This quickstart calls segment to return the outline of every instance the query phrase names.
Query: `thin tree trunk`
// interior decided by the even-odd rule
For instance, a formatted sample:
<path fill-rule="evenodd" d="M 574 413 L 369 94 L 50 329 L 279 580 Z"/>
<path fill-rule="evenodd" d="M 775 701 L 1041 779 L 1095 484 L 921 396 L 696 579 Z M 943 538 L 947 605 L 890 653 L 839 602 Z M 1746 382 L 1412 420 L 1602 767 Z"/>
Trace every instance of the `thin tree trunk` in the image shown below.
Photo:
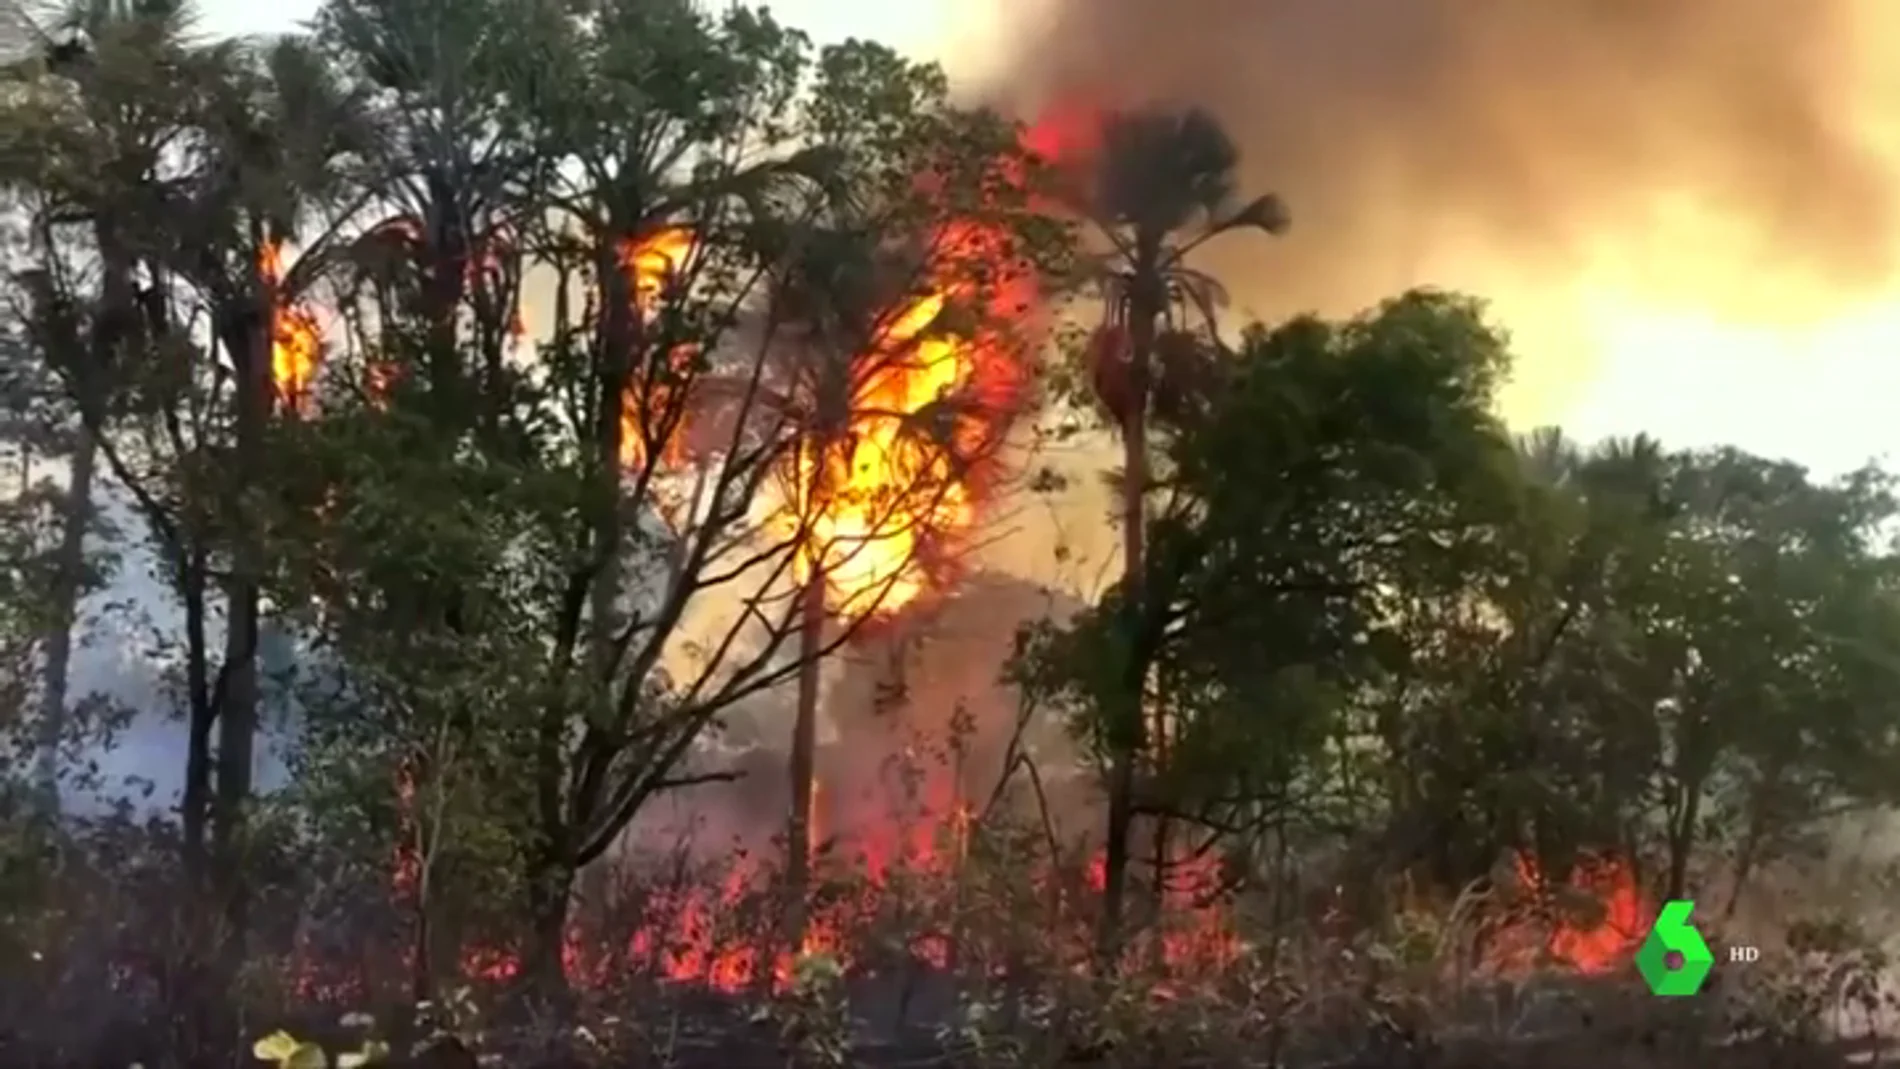
<path fill-rule="evenodd" d="M 595 419 L 599 489 L 602 496 L 595 515 L 593 536 L 600 558 L 591 593 L 592 642 L 591 659 L 599 723 L 606 723 L 613 701 L 614 657 L 619 624 L 619 599 L 623 579 L 622 456 L 627 430 L 623 424 L 627 387 L 636 371 L 635 360 L 644 353 L 644 311 L 635 306 L 635 288 L 611 241 L 599 252 L 604 298 L 599 396 Z"/>
<path fill-rule="evenodd" d="M 1779 782 L 1781 768 L 1778 762 L 1766 771 L 1749 804 L 1747 825 L 1737 851 L 1732 884 L 1727 902 L 1722 914 L 1724 921 L 1733 920 L 1748 882 L 1752 878 L 1767 832 L 1768 817 L 1773 793 Z"/>
<path fill-rule="evenodd" d="M 248 821 L 247 809 L 252 795 L 260 692 L 257 663 L 263 554 L 259 533 L 245 521 L 247 497 L 259 481 L 258 463 L 264 446 L 264 428 L 273 404 L 271 345 L 272 294 L 266 293 L 240 326 L 227 334 L 239 372 L 234 397 L 236 407 L 235 460 L 227 495 L 235 524 L 231 574 L 223 586 L 226 599 L 226 630 L 222 668 L 223 686 L 217 713 L 218 734 L 213 811 L 215 872 L 226 925 L 224 957 L 228 968 L 244 957 L 249 913 L 249 895 L 244 869 Z"/>
<path fill-rule="evenodd" d="M 1151 815 L 1152 838 L 1153 891 L 1150 904 L 1152 911 L 1150 922 L 1158 925 L 1165 919 L 1172 878 L 1172 853 L 1171 822 L 1165 811 Z M 1168 717 L 1164 709 L 1157 708 L 1154 714 L 1150 739 L 1154 767 L 1158 771 L 1167 767 L 1170 742 Z M 1152 941 L 1153 955 L 1152 963 L 1158 969 L 1166 965 L 1167 939 L 1157 938 Z"/>
<path fill-rule="evenodd" d="M 183 602 L 187 648 L 186 672 L 189 695 L 188 743 L 181 803 L 182 859 L 186 875 L 194 894 L 209 894 L 207 832 L 210 816 L 212 750 L 211 739 L 218 713 L 210 677 L 204 552 L 197 545 L 185 551 L 177 579 Z"/>
<path fill-rule="evenodd" d="M 1098 966 L 1106 975 L 1120 968 L 1139 763 L 1145 749 L 1146 720 L 1143 705 L 1147 672 L 1146 662 L 1128 664 L 1118 708 L 1110 711 L 1111 744 L 1102 906 L 1097 944 Z M 1131 344 L 1127 406 L 1122 419 L 1123 470 L 1122 505 L 1124 572 L 1122 585 L 1124 624 L 1131 635 L 1138 628 L 1143 610 L 1143 564 L 1145 557 L 1145 493 L 1148 477 L 1146 406 L 1159 303 L 1138 291 L 1131 302 L 1129 327 Z M 1143 249 L 1137 266 L 1153 261 L 1154 253 Z"/>
<path fill-rule="evenodd" d="M 1696 840 L 1696 826 L 1700 818 L 1701 792 L 1697 783 L 1696 788 L 1688 791 L 1682 803 L 1682 809 L 1671 825 L 1667 836 L 1668 860 L 1663 897 L 1665 901 L 1684 897 L 1689 863 Z"/>
<path fill-rule="evenodd" d="M 72 459 L 69 485 L 63 504 L 61 539 L 54 562 L 53 618 L 43 664 L 42 701 L 38 726 L 36 783 L 47 813 L 58 813 L 60 801 L 59 770 L 61 749 L 67 732 L 70 665 L 85 563 L 85 541 L 91 525 L 93 487 L 97 457 L 97 442 L 90 431 L 81 426 Z"/>
<path fill-rule="evenodd" d="M 576 874 L 561 855 L 545 852 L 531 861 L 527 877 L 529 944 L 523 965 L 523 975 L 530 998 L 538 1002 L 541 1009 L 565 1016 L 571 992 L 567 982 L 564 959 L 573 881 Z"/>
<path fill-rule="evenodd" d="M 826 560 L 831 548 L 816 541 L 816 521 L 827 501 L 829 468 L 835 444 L 822 413 L 818 424 L 808 429 L 809 438 L 803 445 L 810 459 L 808 484 L 803 487 L 802 517 L 807 527 L 807 543 L 799 549 L 806 557 L 809 574 L 801 591 L 796 707 L 789 758 L 790 803 L 787 829 L 786 906 L 784 929 L 787 949 L 795 954 L 802 948 L 806 932 L 812 879 L 813 811 L 816 755 L 817 713 L 821 690 L 820 657 L 826 620 Z"/>
<path fill-rule="evenodd" d="M 794 954 L 803 946 L 807 923 L 812 871 L 813 788 L 815 779 L 816 724 L 821 679 L 818 654 L 823 638 L 825 618 L 825 581 L 821 565 L 814 559 L 811 573 L 802 592 L 799 659 L 797 678 L 797 705 L 790 750 L 790 816 L 787 827 L 786 914 L 786 942 Z"/>

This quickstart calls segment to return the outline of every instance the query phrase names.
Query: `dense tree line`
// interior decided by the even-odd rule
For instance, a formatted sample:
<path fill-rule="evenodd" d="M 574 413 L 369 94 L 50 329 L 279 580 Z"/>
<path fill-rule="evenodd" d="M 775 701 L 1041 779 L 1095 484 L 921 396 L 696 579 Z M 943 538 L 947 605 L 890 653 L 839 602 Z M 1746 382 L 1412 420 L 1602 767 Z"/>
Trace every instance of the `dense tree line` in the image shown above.
<path fill-rule="evenodd" d="M 44 952 L 27 918 L 47 906 L 63 754 L 95 745 L 114 720 L 70 682 L 78 606 L 131 560 L 148 561 L 182 624 L 160 640 L 177 708 L 188 728 L 182 797 L 162 868 L 187 901 L 170 982 L 199 1000 L 231 989 L 271 932 L 282 869 L 319 864 L 338 887 L 399 856 L 413 998 L 436 994 L 470 930 L 505 933 L 534 991 L 561 996 L 574 886 L 656 796 L 720 777 L 690 760 L 735 704 L 782 686 L 801 691 L 785 917 L 774 939 L 796 948 L 809 921 L 810 709 L 817 667 L 921 582 L 955 587 L 954 547 L 917 531 L 952 514 L 1013 415 L 1118 443 L 1122 574 L 1078 616 L 1029 626 L 1009 671 L 1034 716 L 1062 719 L 1101 780 L 1103 873 L 1094 954 L 1112 973 L 1171 870 L 1213 855 L 1242 892 L 1284 890 L 1291 858 L 1332 857 L 1368 895 L 1403 877 L 1452 896 L 1514 854 L 1556 874 L 1593 855 L 1623 858 L 1659 898 L 1725 878 L 1726 902 L 1842 814 L 1888 803 L 1900 759 L 1900 602 L 1890 538 L 1900 499 L 1877 468 L 1831 480 L 1735 449 L 1674 451 L 1646 438 L 1583 446 L 1552 430 L 1514 439 L 1496 413 L 1511 353 L 1477 300 L 1409 292 L 1351 319 L 1226 325 L 1219 283 L 1194 268 L 1202 245 L 1281 231 L 1288 208 L 1232 189 L 1236 153 L 1213 118 L 1189 109 L 1106 117 L 1088 153 L 1053 161 L 1028 151 L 1020 125 L 954 101 L 942 73 L 859 41 L 821 49 L 759 11 L 708 12 L 682 0 L 328 0 L 307 32 L 268 42 L 198 40 L 176 2 L 99 0 L 21 36 L 0 95 L 0 179 L 9 203 L 4 446 L 22 484 L 0 513 L 0 700 L 23 773 L 9 832 L 9 956 Z M 300 667 L 291 785 L 265 793 L 253 781 L 275 633 L 294 639 Z M 890 385 L 948 351 L 966 363 L 900 406 Z M 125 530 L 103 525 L 105 500 L 125 506 Z"/>

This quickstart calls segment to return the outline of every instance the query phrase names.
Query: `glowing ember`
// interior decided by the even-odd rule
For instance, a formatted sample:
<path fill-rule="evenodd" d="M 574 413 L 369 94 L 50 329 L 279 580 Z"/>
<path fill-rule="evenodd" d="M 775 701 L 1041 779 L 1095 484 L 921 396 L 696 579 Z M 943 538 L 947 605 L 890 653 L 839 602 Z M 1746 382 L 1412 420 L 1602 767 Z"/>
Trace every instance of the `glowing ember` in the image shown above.
<path fill-rule="evenodd" d="M 526 336 L 526 326 L 519 307 L 518 294 L 508 294 L 507 263 L 515 244 L 511 231 L 506 226 L 492 228 L 467 255 L 463 269 L 464 296 L 474 291 L 495 298 L 505 296 L 516 302 L 509 312 L 506 335 L 509 346 L 518 345 Z M 357 243 L 358 256 L 365 256 L 372 272 L 407 271 L 428 265 L 433 254 L 427 246 L 424 226 L 413 216 L 395 216 L 372 227 Z M 365 367 L 362 382 L 364 393 L 372 408 L 385 408 L 396 383 L 404 377 L 404 369 L 392 360 L 371 358 Z"/>
<path fill-rule="evenodd" d="M 390 395 L 401 376 L 401 368 L 394 363 L 387 361 L 372 361 L 365 367 L 364 386 L 370 402 L 374 407 L 381 408 L 387 405 Z"/>
<path fill-rule="evenodd" d="M 1157 930 L 1137 936 L 1129 950 L 1130 957 L 1158 959 L 1171 975 L 1216 975 L 1239 958 L 1242 944 L 1235 930 L 1220 877 L 1220 860 L 1212 855 L 1175 859 L 1162 891 L 1162 921 Z M 1092 858 L 1088 871 L 1088 887 L 1099 894 L 1106 886 L 1106 857 L 1099 852 Z"/>
<path fill-rule="evenodd" d="M 310 384 L 320 360 L 320 336 L 317 320 L 309 311 L 287 299 L 281 291 L 284 271 L 281 242 L 272 241 L 261 247 L 258 267 L 271 303 L 272 380 L 279 399 L 288 412 L 304 415 L 308 405 Z"/>

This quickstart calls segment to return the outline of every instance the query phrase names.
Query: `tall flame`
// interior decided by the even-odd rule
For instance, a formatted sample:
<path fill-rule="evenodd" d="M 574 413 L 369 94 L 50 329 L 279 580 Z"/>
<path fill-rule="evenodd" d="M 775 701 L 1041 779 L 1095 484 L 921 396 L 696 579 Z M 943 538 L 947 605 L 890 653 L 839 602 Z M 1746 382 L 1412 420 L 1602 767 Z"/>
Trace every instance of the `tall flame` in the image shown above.
<path fill-rule="evenodd" d="M 800 565 L 801 576 L 822 568 L 829 603 L 835 610 L 858 611 L 871 598 L 881 613 L 903 609 L 931 588 L 940 546 L 966 533 L 975 523 L 979 495 L 974 480 L 1011 416 L 1021 354 L 1013 342 L 992 331 L 954 332 L 943 329 L 946 309 L 979 297 L 972 282 L 938 282 L 894 311 L 855 363 L 847 430 L 837 440 L 803 453 L 795 475 L 800 489 L 813 498 L 810 537 Z M 994 258 L 1003 251 L 996 237 L 974 226 L 956 225 L 939 234 L 939 247 L 949 256 Z M 1000 310 L 1016 312 L 1028 305 L 1022 286 L 1004 285 L 1001 293 L 985 295 Z"/>
<path fill-rule="evenodd" d="M 863 363 L 871 369 L 863 378 L 842 444 L 804 455 L 797 474 L 800 487 L 818 488 L 805 568 L 819 557 L 831 601 L 840 608 L 871 592 L 883 591 L 882 608 L 895 610 L 916 599 L 926 589 L 918 558 L 921 545 L 933 532 L 966 527 L 971 512 L 969 495 L 952 472 L 952 455 L 914 425 L 925 407 L 952 394 L 971 374 L 971 354 L 953 340 L 925 335 L 939 319 L 948 295 L 936 291 L 911 302 L 883 329 Z"/>
<path fill-rule="evenodd" d="M 637 375 L 626 387 L 622 402 L 620 463 L 630 471 L 645 468 L 649 435 L 660 428 L 647 426 L 648 419 L 675 419 L 660 444 L 659 465 L 676 468 L 685 462 L 685 420 L 682 413 L 670 412 L 678 400 L 672 386 L 660 382 L 649 387 Z M 620 260 L 630 279 L 634 307 L 642 317 L 649 317 L 668 284 L 682 269 L 694 249 L 694 234 L 686 227 L 666 227 L 623 244 Z M 682 376 L 697 353 L 693 346 L 681 345 L 667 355 L 673 372 Z"/>
<path fill-rule="evenodd" d="M 803 511 L 810 528 L 799 563 L 801 580 L 819 563 L 833 610 L 855 609 L 874 597 L 881 612 L 892 612 L 914 601 L 932 585 L 930 558 L 934 545 L 972 526 L 977 496 L 971 482 L 972 462 L 988 447 L 1010 412 L 998 384 L 1014 381 L 1015 354 L 996 336 L 954 337 L 939 327 L 952 302 L 973 296 L 970 286 L 939 284 L 895 308 L 853 364 L 845 430 L 830 441 L 806 449 L 786 474 L 795 499 L 811 498 Z M 620 252 L 640 314 L 647 316 L 694 248 L 694 235 L 684 227 L 667 227 L 627 243 Z M 657 429 L 645 425 L 677 402 L 673 386 L 630 382 L 622 407 L 622 463 L 633 470 L 645 465 L 649 438 Z M 1000 245 L 973 227 L 946 227 L 938 246 L 952 255 L 984 255 Z M 661 442 L 660 466 L 676 467 L 685 461 L 683 416 Z M 681 345 L 670 356 L 678 364 L 693 359 L 697 350 Z M 971 396 L 990 405 L 951 403 Z"/>
<path fill-rule="evenodd" d="M 282 292 L 284 269 L 281 241 L 272 240 L 260 248 L 258 266 L 271 303 L 272 380 L 278 397 L 288 413 L 307 414 L 310 386 L 321 357 L 319 326 L 314 315 Z"/>

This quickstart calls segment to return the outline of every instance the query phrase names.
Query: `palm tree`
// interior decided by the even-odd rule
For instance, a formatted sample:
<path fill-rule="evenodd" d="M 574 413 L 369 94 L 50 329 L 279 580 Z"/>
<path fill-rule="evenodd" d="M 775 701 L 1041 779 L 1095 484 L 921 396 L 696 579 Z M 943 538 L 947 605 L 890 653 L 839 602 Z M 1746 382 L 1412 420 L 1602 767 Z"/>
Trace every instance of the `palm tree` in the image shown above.
<path fill-rule="evenodd" d="M 862 204 L 842 210 L 832 225 L 804 228 L 789 257 L 776 312 L 787 323 L 779 346 L 786 383 L 772 404 L 789 415 L 800 455 L 788 496 L 795 500 L 804 538 L 796 703 L 789 758 L 791 791 L 787 841 L 785 940 L 795 950 L 806 935 L 812 868 L 820 668 L 829 624 L 843 616 L 847 633 L 879 608 L 898 575 L 868 576 L 868 589 L 842 590 L 828 568 L 859 553 L 875 553 L 875 542 L 918 520 L 906 514 L 928 515 L 947 488 L 926 477 L 914 485 L 888 486 L 892 500 L 882 503 L 869 530 L 854 538 L 829 540 L 816 528 L 843 488 L 831 486 L 832 476 L 851 465 L 853 430 L 864 417 L 899 416 L 902 440 L 894 445 L 962 464 L 927 413 L 880 413 L 870 401 L 878 383 L 914 360 L 918 336 L 936 323 L 912 323 L 910 335 L 897 329 L 909 295 L 932 265 L 929 253 L 895 248 L 874 207 Z M 944 397 L 943 404 L 965 403 L 963 398 Z"/>
<path fill-rule="evenodd" d="M 378 225 L 365 234 L 360 251 L 373 255 L 393 240 L 403 284 L 399 306 L 413 311 L 424 327 L 419 361 L 430 419 L 452 429 L 475 418 L 490 435 L 497 433 L 507 383 L 504 362 L 519 284 L 523 232 L 533 228 L 543 203 L 537 195 L 550 162 L 521 131 L 522 115 L 534 110 L 534 27 L 555 35 L 559 23 L 514 0 L 477 0 L 452 6 L 420 0 L 329 0 L 318 13 L 318 37 L 344 56 L 360 93 L 387 101 L 373 110 L 377 137 L 364 140 L 363 185 L 374 194 Z M 470 369 L 462 310 L 473 309 L 479 368 Z"/>
<path fill-rule="evenodd" d="M 1120 596 L 1131 618 L 1141 613 L 1146 489 L 1149 481 L 1149 430 L 1156 402 L 1187 369 L 1166 356 L 1200 351 L 1203 347 L 1186 343 L 1203 331 L 1205 344 L 1218 345 L 1214 317 L 1225 297 L 1215 279 L 1189 266 L 1189 256 L 1217 237 L 1239 231 L 1283 232 L 1289 220 L 1281 201 L 1271 193 L 1241 202 L 1235 192 L 1238 149 L 1216 119 L 1203 109 L 1150 109 L 1112 116 L 1103 125 L 1092 174 L 1075 205 L 1107 248 L 1093 271 L 1107 306 L 1106 320 L 1092 347 L 1095 384 L 1122 441 L 1121 501 L 1124 568 Z M 1119 963 L 1138 766 L 1149 747 L 1143 698 L 1147 666 L 1130 661 L 1119 708 L 1106 711 L 1110 755 L 1103 905 L 1097 949 L 1104 969 Z M 1164 829 L 1157 837 L 1157 850 L 1166 851 Z"/>
<path fill-rule="evenodd" d="M 223 582 L 225 634 L 216 717 L 218 736 L 216 769 L 198 766 L 198 801 L 205 801 L 205 775 L 212 772 L 213 873 L 227 922 L 227 961 L 241 959 L 249 903 L 239 865 L 254 769 L 260 695 L 258 654 L 264 550 L 244 503 L 261 480 L 266 426 L 274 414 L 296 409 L 292 386 L 276 380 L 273 356 L 278 310 L 300 299 L 328 259 L 345 219 L 332 216 L 318 234 L 303 242 L 304 256 L 287 273 L 277 270 L 274 257 L 325 207 L 340 202 L 346 187 L 338 163 L 360 152 L 368 136 L 355 121 L 353 104 L 308 42 L 287 37 L 267 45 L 231 40 L 192 52 L 183 67 L 184 88 L 201 103 L 195 121 L 202 147 L 181 178 L 162 187 L 168 227 L 150 236 L 154 287 L 169 294 L 181 282 L 209 309 L 213 351 L 221 350 L 233 382 L 232 467 L 219 490 L 219 510 L 231 540 L 231 565 Z M 194 732 L 194 757 L 209 739 Z"/>
<path fill-rule="evenodd" d="M 1585 454 L 1579 444 L 1565 434 L 1559 427 L 1541 427 L 1517 437 L 1515 443 L 1519 466 L 1527 476 L 1539 484 L 1555 487 L 1566 485 L 1572 481 L 1583 464 Z"/>

